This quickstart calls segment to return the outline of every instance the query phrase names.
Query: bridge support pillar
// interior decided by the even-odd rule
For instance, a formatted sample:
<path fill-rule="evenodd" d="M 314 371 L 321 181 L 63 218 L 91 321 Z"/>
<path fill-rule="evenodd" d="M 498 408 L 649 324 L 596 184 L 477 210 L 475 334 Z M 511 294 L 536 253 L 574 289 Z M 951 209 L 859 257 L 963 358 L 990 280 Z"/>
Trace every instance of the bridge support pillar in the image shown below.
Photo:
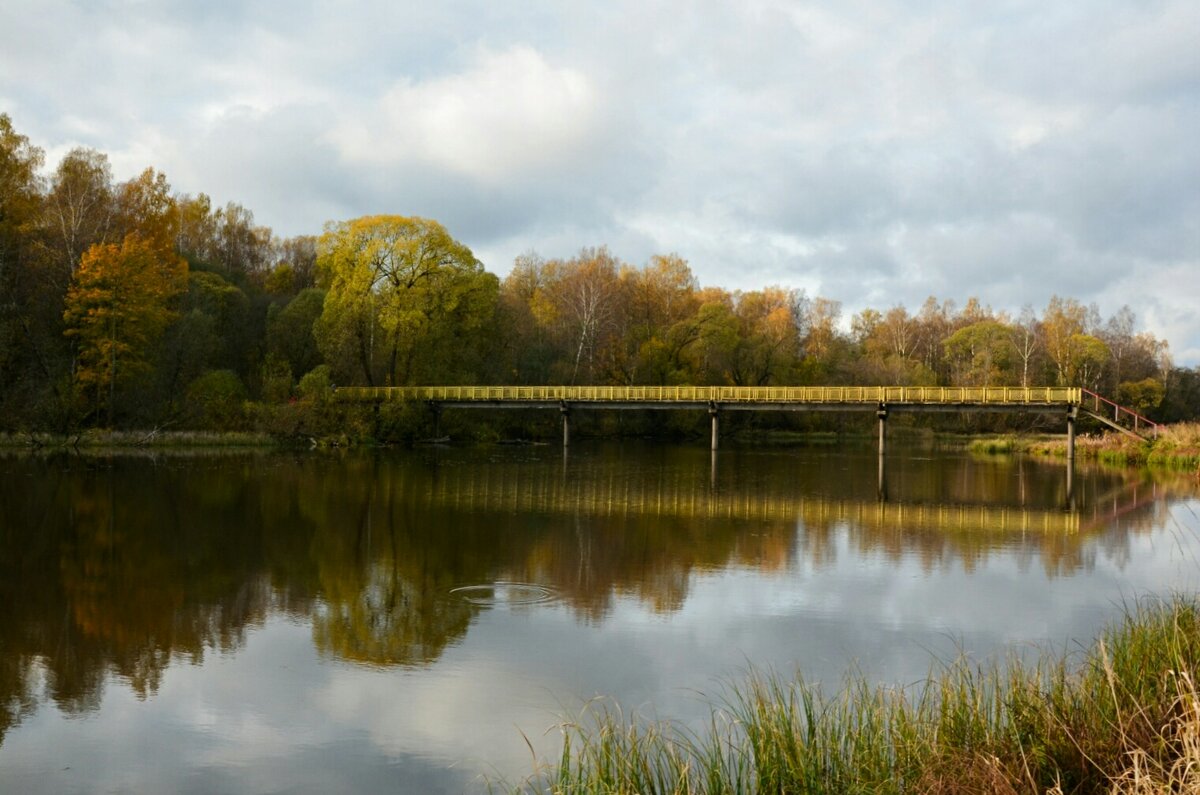
<path fill-rule="evenodd" d="M 1074 484 L 1074 460 L 1068 460 L 1066 470 L 1066 506 L 1068 511 L 1072 511 L 1076 510 Z"/>
<path fill-rule="evenodd" d="M 711 419 L 711 442 L 710 449 L 715 452 L 718 449 L 719 441 L 719 418 L 718 409 L 716 403 L 710 403 L 709 412 Z"/>
<path fill-rule="evenodd" d="M 1073 465 L 1075 458 L 1076 422 L 1078 412 L 1078 408 L 1073 406 L 1068 409 L 1067 416 L 1067 458 L 1069 466 Z"/>
<path fill-rule="evenodd" d="M 884 404 L 880 404 L 877 410 L 878 428 L 878 456 L 885 456 L 886 446 L 886 421 L 888 416 L 888 412 L 887 408 Z"/>
<path fill-rule="evenodd" d="M 877 473 L 877 499 L 881 502 L 887 502 L 887 496 L 885 462 L 885 456 L 878 456 Z"/>
<path fill-rule="evenodd" d="M 434 428 L 433 439 L 441 439 L 440 427 L 441 406 L 435 402 L 430 402 L 429 404 L 432 412 L 434 423 Z"/>
<path fill-rule="evenodd" d="M 570 413 L 569 408 L 565 402 L 560 405 L 560 411 L 562 419 L 563 439 L 563 445 L 564 449 L 569 448 L 570 438 Z"/>

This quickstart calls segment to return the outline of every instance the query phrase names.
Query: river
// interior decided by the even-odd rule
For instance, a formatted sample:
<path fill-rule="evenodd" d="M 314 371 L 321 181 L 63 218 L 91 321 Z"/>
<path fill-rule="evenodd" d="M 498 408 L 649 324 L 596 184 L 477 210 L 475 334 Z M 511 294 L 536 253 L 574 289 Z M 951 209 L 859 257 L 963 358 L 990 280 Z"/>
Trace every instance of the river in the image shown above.
<path fill-rule="evenodd" d="M 698 446 L 580 443 L 567 456 L 557 447 L 448 447 L 399 452 L 10 455 L 0 456 L 0 792 L 474 792 L 499 779 L 517 781 L 534 770 L 530 749 L 551 760 L 561 745 L 557 726 L 600 696 L 626 711 L 697 725 L 748 670 L 794 672 L 834 690 L 851 669 L 881 683 L 919 681 L 935 661 L 1075 648 L 1139 597 L 1195 590 L 1200 582 L 1200 510 L 1193 478 L 1079 466 L 1069 481 L 1063 461 L 974 457 L 962 452 L 896 445 L 882 467 L 871 448 L 732 446 L 713 455 Z"/>

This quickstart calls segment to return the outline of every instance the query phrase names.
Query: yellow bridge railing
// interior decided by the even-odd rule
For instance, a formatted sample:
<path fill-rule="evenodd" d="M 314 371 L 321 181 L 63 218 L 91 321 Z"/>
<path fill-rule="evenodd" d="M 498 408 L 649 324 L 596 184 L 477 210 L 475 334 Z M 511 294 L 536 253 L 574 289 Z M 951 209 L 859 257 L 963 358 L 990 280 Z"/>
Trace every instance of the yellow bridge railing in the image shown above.
<path fill-rule="evenodd" d="M 810 527 L 825 527 L 844 521 L 857 527 L 981 534 L 1028 533 L 1075 534 L 1081 530 L 1081 515 L 1058 510 L 1005 506 L 898 503 L 755 492 L 713 493 L 705 487 L 678 483 L 645 483 L 636 479 L 588 480 L 567 485 L 552 477 L 532 480 L 518 472 L 510 477 L 493 473 L 482 482 L 459 476 L 457 470 L 407 498 L 411 504 L 479 511 L 497 511 L 507 513 L 563 513 L 596 516 L 656 516 L 793 522 L 800 519 Z"/>
<path fill-rule="evenodd" d="M 351 401 L 385 401 L 398 400 L 495 403 L 518 402 L 543 403 L 773 403 L 846 404 L 1045 405 L 1079 406 L 1082 398 L 1081 389 L 1072 387 L 998 387 L 820 386 L 791 387 L 683 386 L 413 386 L 409 387 L 338 387 L 335 393 L 337 399 Z"/>

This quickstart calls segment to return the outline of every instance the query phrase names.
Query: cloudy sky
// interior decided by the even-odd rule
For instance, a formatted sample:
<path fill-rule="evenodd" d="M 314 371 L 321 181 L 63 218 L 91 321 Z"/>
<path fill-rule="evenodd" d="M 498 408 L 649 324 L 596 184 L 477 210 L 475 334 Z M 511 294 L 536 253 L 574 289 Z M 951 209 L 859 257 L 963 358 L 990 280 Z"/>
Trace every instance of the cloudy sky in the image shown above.
<path fill-rule="evenodd" d="M 702 283 L 749 289 L 780 283 L 842 301 L 848 315 L 864 306 L 916 308 L 929 294 L 962 302 L 972 294 L 997 309 L 1042 308 L 1053 293 L 1096 302 L 1106 317 L 1128 303 L 1146 328 L 1170 341 L 1177 363 L 1200 365 L 1200 4 L 1193 0 L 1090 0 L 1086 2 L 887 0 L 693 2 L 304 2 L 6 0 L 0 10 L 0 109 L 55 162 L 74 145 L 107 151 L 119 179 L 155 165 L 178 191 L 240 202 L 280 235 L 319 232 L 325 221 L 379 212 L 436 218 L 500 275 L 522 251 L 567 257 L 583 246 L 605 244 L 625 261 L 642 264 L 653 253 L 677 252 L 688 259 Z"/>

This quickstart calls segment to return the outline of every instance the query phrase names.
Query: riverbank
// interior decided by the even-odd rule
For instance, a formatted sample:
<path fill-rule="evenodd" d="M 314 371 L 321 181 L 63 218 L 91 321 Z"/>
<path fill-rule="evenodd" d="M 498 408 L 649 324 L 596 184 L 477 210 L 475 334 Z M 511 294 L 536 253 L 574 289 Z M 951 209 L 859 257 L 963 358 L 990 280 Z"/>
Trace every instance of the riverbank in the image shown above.
<path fill-rule="evenodd" d="M 1085 652 L 1045 654 L 1032 664 L 1015 660 L 984 667 L 963 659 L 937 669 L 923 682 L 904 688 L 877 687 L 853 677 L 839 693 L 828 695 L 809 683 L 776 675 L 756 675 L 729 690 L 700 734 L 670 723 L 646 721 L 594 702 L 580 719 L 565 724 L 562 756 L 512 791 L 567 793 L 867 792 L 876 793 L 1167 793 L 1200 791 L 1200 694 L 1193 676 L 1200 668 L 1200 603 L 1178 597 L 1166 603 L 1142 605 L 1104 633 Z"/>
<path fill-rule="evenodd" d="M 357 429 L 357 434 L 319 435 L 262 431 L 122 430 L 89 429 L 67 434 L 39 432 L 0 433 L 0 449 L 64 450 L 77 449 L 116 449 L 322 448 L 421 444 L 416 433 L 397 440 L 373 438 Z M 1200 470 L 1200 423 L 1186 423 L 1161 427 L 1158 439 L 1143 442 L 1118 433 L 1079 436 L 1076 441 L 1076 456 L 1122 466 L 1146 465 L 1183 470 Z M 976 454 L 1022 454 L 1056 457 L 1066 457 L 1066 439 L 1057 435 L 970 435 L 939 432 L 926 428 L 896 428 L 889 436 L 913 444 L 964 449 Z M 874 445 L 876 437 L 872 433 L 857 429 L 846 431 L 797 431 L 752 428 L 735 431 L 728 440 L 734 444 L 782 446 L 834 446 L 848 444 Z M 457 434 L 452 440 L 470 444 L 504 443 L 504 436 L 489 428 L 489 433 Z M 621 434 L 600 434 L 583 438 L 621 438 Z M 645 434 L 635 434 L 635 438 L 645 438 Z"/>
<path fill-rule="evenodd" d="M 294 445 L 297 441 L 280 438 L 267 433 L 234 431 L 119 431 L 92 429 L 69 434 L 36 433 L 0 433 L 0 449 L 86 449 L 175 448 L 273 448 Z"/>
<path fill-rule="evenodd" d="M 1096 435 L 1081 435 L 1076 440 L 1076 456 L 1119 465 L 1146 465 L 1182 469 L 1200 469 L 1200 423 L 1181 423 L 1160 426 L 1157 438 L 1143 442 L 1124 434 L 1113 432 Z M 1022 453 L 1066 458 L 1067 448 L 1065 437 L 1028 437 L 1013 435 L 1003 435 L 974 439 L 967 445 L 969 451 L 979 453 Z"/>

